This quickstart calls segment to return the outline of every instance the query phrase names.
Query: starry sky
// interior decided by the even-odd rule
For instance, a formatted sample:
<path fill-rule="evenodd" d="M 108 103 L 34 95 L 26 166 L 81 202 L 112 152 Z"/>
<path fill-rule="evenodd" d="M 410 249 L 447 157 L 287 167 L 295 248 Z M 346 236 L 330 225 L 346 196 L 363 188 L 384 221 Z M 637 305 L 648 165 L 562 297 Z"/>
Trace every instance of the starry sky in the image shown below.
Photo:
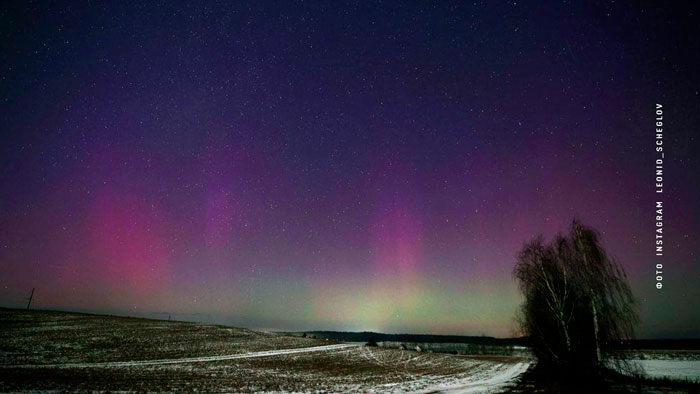
<path fill-rule="evenodd" d="M 699 337 L 700 215 L 698 116 L 698 12 L 640 1 L 633 6 L 611 2 L 347 2 L 124 2 L 5 3 L 0 12 L 0 306 L 22 306 L 33 287 L 36 307 L 176 318 L 282 330 L 322 329 L 505 336 L 517 334 L 513 315 L 522 300 L 512 275 L 516 253 L 525 240 L 564 231 L 575 215 L 598 229 L 608 250 L 622 262 L 640 304 L 640 337 Z M 666 268 L 663 291 L 654 288 L 654 104 L 663 103 L 666 119 L 665 213 Z"/>

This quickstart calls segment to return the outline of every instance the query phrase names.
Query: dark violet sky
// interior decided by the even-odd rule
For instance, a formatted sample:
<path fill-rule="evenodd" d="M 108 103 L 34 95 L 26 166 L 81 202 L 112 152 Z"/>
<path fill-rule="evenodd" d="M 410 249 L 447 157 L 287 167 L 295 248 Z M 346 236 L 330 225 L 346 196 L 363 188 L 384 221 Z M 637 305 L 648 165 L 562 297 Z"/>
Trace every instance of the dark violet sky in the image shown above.
<path fill-rule="evenodd" d="M 511 273 L 518 248 L 529 238 L 563 231 L 575 215 L 601 231 L 605 245 L 624 265 L 641 308 L 640 337 L 700 336 L 699 280 L 700 210 L 698 19 L 694 9 L 670 9 L 661 2 L 631 7 L 614 2 L 521 2 L 449 4 L 445 2 L 374 3 L 308 2 L 134 3 L 117 1 L 109 5 L 83 2 L 21 2 L 0 8 L 0 305 L 19 306 L 35 286 L 37 307 L 186 318 L 264 328 L 366 330 L 390 332 L 513 335 L 514 313 L 521 300 Z M 654 103 L 664 104 L 666 145 L 665 190 L 666 271 L 663 291 L 654 289 L 653 218 Z"/>

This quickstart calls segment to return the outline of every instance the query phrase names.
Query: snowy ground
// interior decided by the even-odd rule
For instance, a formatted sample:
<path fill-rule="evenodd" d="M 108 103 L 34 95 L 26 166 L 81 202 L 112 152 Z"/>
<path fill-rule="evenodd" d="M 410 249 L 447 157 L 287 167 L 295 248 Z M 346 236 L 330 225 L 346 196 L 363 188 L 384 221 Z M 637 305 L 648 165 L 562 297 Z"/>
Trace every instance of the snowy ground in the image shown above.
<path fill-rule="evenodd" d="M 200 363 L 250 358 L 278 356 L 310 352 L 317 352 L 344 349 L 357 346 L 357 344 L 336 344 L 332 345 L 315 346 L 298 348 L 254 352 L 248 353 L 212 356 L 165 359 L 142 360 L 87 363 L 64 363 L 15 365 L 14 368 L 98 368 L 121 367 L 132 367 L 174 364 Z"/>
<path fill-rule="evenodd" d="M 700 381 L 700 360 L 665 360 L 656 359 L 652 360 L 633 360 L 634 362 L 640 364 L 648 376 L 653 377 L 666 377 L 676 379 Z"/>
<path fill-rule="evenodd" d="M 485 379 L 475 379 L 475 377 L 462 378 L 451 382 L 432 385 L 426 390 L 421 391 L 421 393 L 433 393 L 437 392 L 452 393 L 474 393 L 496 391 L 500 388 L 505 388 L 521 374 L 529 368 L 530 362 L 522 362 L 510 365 L 500 366 L 499 371 L 491 374 L 491 376 Z"/>
<path fill-rule="evenodd" d="M 508 388 L 529 367 L 529 359 L 509 357 L 474 357 L 379 348 L 292 337 L 220 326 L 44 312 L 34 313 L 0 310 L 0 392 L 15 391 L 47 392 L 52 391 L 84 392 L 96 390 L 165 392 L 180 391 L 223 392 L 361 392 L 369 393 L 428 392 L 468 393 L 501 391 Z"/>
<path fill-rule="evenodd" d="M 635 370 L 638 369 L 649 377 L 656 378 L 667 378 L 684 381 L 688 380 L 700 382 L 700 351 L 696 350 L 687 350 L 679 349 L 675 350 L 663 349 L 649 349 L 645 350 L 631 350 L 626 352 L 625 356 Z"/>

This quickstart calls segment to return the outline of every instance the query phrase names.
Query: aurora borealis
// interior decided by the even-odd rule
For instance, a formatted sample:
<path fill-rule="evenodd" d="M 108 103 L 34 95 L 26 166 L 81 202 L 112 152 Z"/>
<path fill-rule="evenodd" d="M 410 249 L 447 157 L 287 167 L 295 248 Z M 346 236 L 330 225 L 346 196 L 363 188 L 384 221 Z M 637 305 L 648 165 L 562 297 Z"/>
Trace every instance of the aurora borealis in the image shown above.
<path fill-rule="evenodd" d="M 413 2 L 404 5 L 268 1 L 232 4 L 143 3 L 20 5 L 2 10 L 0 105 L 0 306 L 21 306 L 33 287 L 38 307 L 178 318 L 284 330 L 322 329 L 507 336 L 514 334 L 513 316 L 521 300 L 511 273 L 519 246 L 541 233 L 550 238 L 576 216 L 601 231 L 604 243 L 626 269 L 641 310 L 640 337 L 700 337 L 699 251 L 700 205 L 698 145 L 698 15 L 691 10 L 610 3 L 510 2 L 497 5 Z M 667 266 L 664 290 L 654 289 L 654 129 L 654 104 L 665 104 L 667 149 L 665 231 Z"/>

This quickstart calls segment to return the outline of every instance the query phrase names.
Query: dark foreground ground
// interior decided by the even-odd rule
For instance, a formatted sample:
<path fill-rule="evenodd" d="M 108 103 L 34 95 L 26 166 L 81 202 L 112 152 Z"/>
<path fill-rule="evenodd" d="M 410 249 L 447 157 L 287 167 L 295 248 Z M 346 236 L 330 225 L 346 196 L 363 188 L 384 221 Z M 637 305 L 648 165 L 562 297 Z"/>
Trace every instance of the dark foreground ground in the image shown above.
<path fill-rule="evenodd" d="M 629 377 L 610 371 L 604 373 L 598 378 L 576 379 L 563 379 L 559 376 L 555 376 L 549 371 L 534 366 L 519 377 L 517 385 L 508 389 L 509 393 L 574 393 L 579 394 L 596 393 L 606 394 L 631 393 L 700 393 L 700 384 L 692 381 L 672 380 L 663 378 Z"/>
<path fill-rule="evenodd" d="M 439 392 L 448 389 L 452 392 L 502 392 L 514 386 L 519 375 L 529 367 L 529 360 L 512 357 L 474 357 L 380 348 L 235 328 L 191 323 L 57 312 L 0 309 L 0 392 L 81 392 L 102 391 L 153 392 L 411 392 Z"/>
<path fill-rule="evenodd" d="M 631 378 L 612 373 L 604 375 L 600 381 L 561 382 L 559 377 L 535 367 L 532 358 L 506 355 L 460 355 L 365 346 L 361 343 L 344 343 L 326 338 L 322 339 L 204 324 L 48 311 L 26 311 L 0 308 L 0 392 L 236 392 L 370 392 L 475 393 L 479 392 L 538 393 L 700 393 L 698 384 L 660 379 L 655 380 Z M 687 354 L 679 353 L 678 357 L 689 358 Z M 649 356 L 660 357 L 652 351 Z"/>

